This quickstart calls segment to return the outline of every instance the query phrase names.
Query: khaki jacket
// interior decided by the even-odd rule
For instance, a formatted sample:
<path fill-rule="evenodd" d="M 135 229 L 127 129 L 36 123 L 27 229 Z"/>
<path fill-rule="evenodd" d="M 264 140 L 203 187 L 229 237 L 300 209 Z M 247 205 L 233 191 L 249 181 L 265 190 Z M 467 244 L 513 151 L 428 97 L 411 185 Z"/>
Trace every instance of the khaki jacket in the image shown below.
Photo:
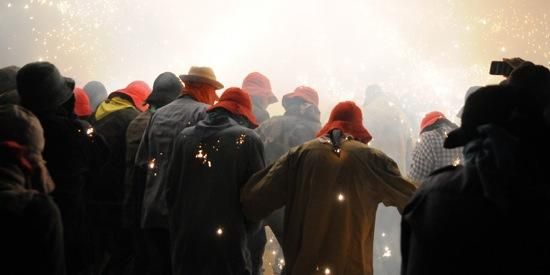
<path fill-rule="evenodd" d="M 241 201 L 246 217 L 256 222 L 268 215 L 274 210 L 286 205 L 283 246 L 286 262 L 287 274 L 301 275 L 316 274 L 372 274 L 372 248 L 374 228 L 377 205 L 381 202 L 388 206 L 396 206 L 401 212 L 415 189 L 414 185 L 403 178 L 395 162 L 383 153 L 364 144 L 353 140 L 344 140 L 338 154 L 326 138 L 313 140 L 293 149 L 272 165 L 254 175 L 244 187 L 241 194 Z"/>

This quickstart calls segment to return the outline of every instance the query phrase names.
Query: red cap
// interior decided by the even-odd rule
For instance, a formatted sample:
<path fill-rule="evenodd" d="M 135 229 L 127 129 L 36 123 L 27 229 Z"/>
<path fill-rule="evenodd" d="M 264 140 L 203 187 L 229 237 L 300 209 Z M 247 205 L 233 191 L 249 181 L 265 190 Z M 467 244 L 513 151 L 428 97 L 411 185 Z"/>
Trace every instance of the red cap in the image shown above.
<path fill-rule="evenodd" d="M 422 132 L 426 127 L 427 127 L 432 125 L 440 119 L 445 117 L 446 116 L 442 113 L 437 111 L 433 111 L 425 115 L 426 116 L 422 119 L 420 127 Z"/>
<path fill-rule="evenodd" d="M 81 88 L 75 88 L 74 90 L 75 102 L 74 111 L 77 116 L 82 117 L 90 116 L 93 112 L 91 108 L 89 98 L 85 91 Z"/>
<path fill-rule="evenodd" d="M 365 144 L 371 141 L 372 137 L 365 127 L 363 125 L 363 116 L 360 108 L 352 101 L 347 101 L 339 103 L 335 106 L 331 113 L 329 120 L 316 136 L 318 137 L 323 136 L 335 129 L 339 129 L 348 134 L 352 135 L 357 140 Z"/>
<path fill-rule="evenodd" d="M 214 105 L 209 108 L 208 111 L 218 108 L 222 108 L 236 115 L 240 115 L 246 117 L 251 124 L 253 124 L 255 129 L 258 125 L 256 119 L 252 111 L 252 104 L 250 96 L 241 89 L 237 87 L 231 87 L 226 90 L 221 96 L 218 102 Z"/>
<path fill-rule="evenodd" d="M 294 92 L 287 94 L 283 97 L 283 106 L 286 107 L 286 100 L 294 98 L 300 98 L 306 101 L 307 102 L 312 104 L 318 107 L 319 103 L 319 98 L 318 94 L 313 88 L 305 86 L 298 86 L 294 91 Z"/>
<path fill-rule="evenodd" d="M 131 83 L 125 88 L 114 92 L 111 95 L 118 93 L 124 94 L 130 97 L 133 102 L 135 107 L 142 112 L 146 110 L 147 108 L 145 101 L 151 92 L 151 88 L 143 81 L 135 81 Z"/>
<path fill-rule="evenodd" d="M 242 89 L 247 92 L 251 96 L 263 97 L 267 99 L 268 104 L 272 104 L 277 102 L 278 100 L 274 94 L 273 94 L 270 82 L 268 78 L 262 74 L 257 72 L 253 72 L 246 76 L 246 77 L 243 81 L 242 85 Z"/>

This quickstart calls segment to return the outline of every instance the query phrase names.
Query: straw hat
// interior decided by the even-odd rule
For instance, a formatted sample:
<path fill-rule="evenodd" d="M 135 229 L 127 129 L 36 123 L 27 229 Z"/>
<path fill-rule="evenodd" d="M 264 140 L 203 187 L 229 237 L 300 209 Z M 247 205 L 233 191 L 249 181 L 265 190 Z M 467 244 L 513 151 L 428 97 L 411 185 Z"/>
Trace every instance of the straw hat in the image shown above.
<path fill-rule="evenodd" d="M 208 67 L 198 67 L 192 66 L 194 67 L 191 67 L 188 74 L 186 75 L 180 75 L 180 79 L 184 82 L 188 81 L 190 82 L 194 82 L 205 83 L 213 86 L 217 89 L 221 89 L 225 86 L 216 80 L 216 77 L 212 69 Z"/>

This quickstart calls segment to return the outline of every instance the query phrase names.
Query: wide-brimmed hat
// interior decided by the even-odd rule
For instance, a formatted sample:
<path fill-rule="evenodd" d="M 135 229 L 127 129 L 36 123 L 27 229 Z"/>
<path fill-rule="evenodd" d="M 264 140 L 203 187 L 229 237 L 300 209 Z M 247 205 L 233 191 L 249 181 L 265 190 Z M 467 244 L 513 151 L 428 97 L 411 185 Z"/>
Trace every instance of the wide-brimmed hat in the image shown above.
<path fill-rule="evenodd" d="M 147 110 L 147 105 L 145 101 L 150 94 L 151 93 L 151 89 L 148 84 L 142 81 L 135 81 L 131 83 L 125 88 L 117 91 L 110 94 L 109 99 L 118 94 L 123 94 L 129 97 L 134 105 L 138 110 L 143 111 Z"/>
<path fill-rule="evenodd" d="M 72 97 L 75 84 L 73 79 L 62 76 L 57 68 L 52 64 L 48 62 L 37 62 L 27 64 L 18 71 L 17 78 L 17 88 L 21 101 L 21 105 L 34 112 L 37 112 L 56 109 Z"/>
<path fill-rule="evenodd" d="M 256 118 L 252 111 L 252 104 L 251 97 L 245 92 L 241 88 L 235 87 L 231 87 L 226 90 L 221 96 L 219 100 L 215 105 L 211 106 L 208 110 L 209 111 L 213 110 L 217 108 L 222 108 L 232 113 L 232 114 L 239 115 L 245 117 L 252 125 L 255 129 L 258 125 Z"/>
<path fill-rule="evenodd" d="M 363 117 L 361 109 L 352 101 L 346 101 L 340 103 L 335 106 L 330 115 L 329 121 L 325 125 L 318 133 L 317 137 L 323 136 L 328 134 L 335 129 L 340 129 L 345 133 L 351 135 L 355 139 L 366 144 L 372 140 L 372 136 L 363 125 Z"/>
<path fill-rule="evenodd" d="M 154 82 L 152 92 L 146 100 L 146 104 L 147 103 L 156 107 L 159 108 L 166 105 L 178 97 L 182 93 L 183 85 L 180 79 L 174 74 L 170 72 L 164 72 L 157 77 Z"/>
<path fill-rule="evenodd" d="M 184 82 L 196 82 L 208 84 L 218 89 L 223 89 L 224 85 L 217 81 L 216 77 L 212 69 L 208 67 L 198 67 L 192 66 L 187 75 L 180 75 L 180 79 Z"/>
<path fill-rule="evenodd" d="M 294 91 L 294 92 L 287 94 L 283 96 L 282 105 L 286 108 L 288 105 L 288 101 L 291 99 L 298 98 L 302 99 L 306 102 L 310 103 L 318 107 L 319 103 L 319 98 L 318 94 L 313 88 L 306 86 L 298 86 Z"/>
<path fill-rule="evenodd" d="M 507 86 L 485 86 L 470 95 L 466 101 L 461 119 L 461 126 L 449 133 L 444 143 L 444 148 L 454 148 L 464 146 L 469 142 L 479 137 L 478 127 L 485 124 L 494 124 L 504 127 L 508 127 L 507 123 L 512 115 L 517 105 L 517 100 L 518 90 L 513 87 Z"/>
<path fill-rule="evenodd" d="M 264 75 L 258 72 L 253 72 L 246 76 L 246 77 L 243 81 L 242 85 L 242 89 L 246 92 L 251 96 L 261 97 L 267 99 L 268 104 L 272 104 L 278 101 L 277 97 L 273 94 L 270 82 L 268 78 Z"/>

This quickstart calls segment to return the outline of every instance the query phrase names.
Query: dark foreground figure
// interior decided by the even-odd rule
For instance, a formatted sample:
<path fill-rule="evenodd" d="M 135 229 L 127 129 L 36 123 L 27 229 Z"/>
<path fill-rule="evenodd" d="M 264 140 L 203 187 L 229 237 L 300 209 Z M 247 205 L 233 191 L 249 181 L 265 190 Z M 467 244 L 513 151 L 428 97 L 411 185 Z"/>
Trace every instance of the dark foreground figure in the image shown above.
<path fill-rule="evenodd" d="M 403 260 L 402 275 L 421 274 L 548 274 L 550 270 L 550 205 L 550 184 L 548 174 L 550 147 L 548 143 L 550 130 L 549 123 L 550 73 L 546 68 L 529 65 L 520 68 L 512 74 L 506 86 L 488 86 L 472 94 L 467 100 L 462 117 L 462 126 L 449 134 L 444 146 L 451 148 L 464 145 L 465 166 L 442 168 L 424 183 L 405 210 L 402 225 L 402 250 Z"/>

